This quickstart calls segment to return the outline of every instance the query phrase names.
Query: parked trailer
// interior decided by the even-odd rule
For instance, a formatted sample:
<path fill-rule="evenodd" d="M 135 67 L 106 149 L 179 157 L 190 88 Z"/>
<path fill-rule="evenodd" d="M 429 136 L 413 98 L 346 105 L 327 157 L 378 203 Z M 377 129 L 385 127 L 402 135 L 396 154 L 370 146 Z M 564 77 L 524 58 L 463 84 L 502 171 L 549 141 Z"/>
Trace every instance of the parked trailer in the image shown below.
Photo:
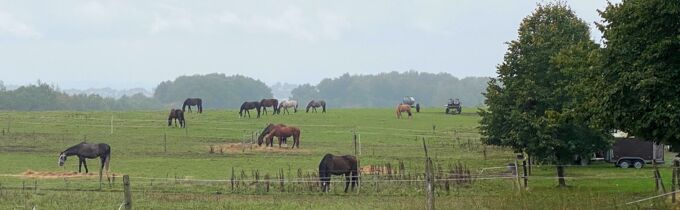
<path fill-rule="evenodd" d="M 419 112 L 420 110 L 420 106 L 418 102 L 417 104 L 415 98 L 410 96 L 407 96 L 403 98 L 402 103 L 402 104 L 406 104 L 416 109 L 416 112 Z"/>
<path fill-rule="evenodd" d="M 664 144 L 659 144 L 639 138 L 615 138 L 615 141 L 612 147 L 607 153 L 604 158 L 605 161 L 612 163 L 617 167 L 626 168 L 632 167 L 640 169 L 646 164 L 652 163 L 654 161 L 660 164 L 664 163 Z"/>

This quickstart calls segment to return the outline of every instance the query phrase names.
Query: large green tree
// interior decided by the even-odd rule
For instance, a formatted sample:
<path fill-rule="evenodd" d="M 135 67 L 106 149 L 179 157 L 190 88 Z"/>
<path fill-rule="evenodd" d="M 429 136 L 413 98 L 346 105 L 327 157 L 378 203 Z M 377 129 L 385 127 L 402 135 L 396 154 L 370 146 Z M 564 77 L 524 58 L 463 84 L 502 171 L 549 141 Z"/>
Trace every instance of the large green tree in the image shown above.
<path fill-rule="evenodd" d="M 583 102 L 587 102 L 590 91 L 583 88 L 590 80 L 594 80 L 598 66 L 598 47 L 590 40 L 589 29 L 586 23 L 577 17 L 571 9 L 562 3 L 551 3 L 543 5 L 539 5 L 531 15 L 523 19 L 518 30 L 519 38 L 510 42 L 503 62 L 497 68 L 498 78 L 491 80 L 488 84 L 485 102 L 489 109 L 479 110 L 482 117 L 480 128 L 486 144 L 505 146 L 512 148 L 517 152 L 525 152 L 536 160 L 555 163 L 560 187 L 565 185 L 563 165 L 572 162 L 575 155 L 586 156 L 607 146 L 606 132 L 593 126 L 588 117 L 579 111 L 583 110 Z"/>
<path fill-rule="evenodd" d="M 161 83 L 155 88 L 154 97 L 164 103 L 172 103 L 177 107 L 182 105 L 183 101 L 187 98 L 199 97 L 203 99 L 204 107 L 221 108 L 237 108 L 245 101 L 258 101 L 264 98 L 272 98 L 271 89 L 263 82 L 245 76 L 237 75 L 227 76 L 223 74 L 215 73 L 204 75 L 181 76 L 172 81 L 166 81 Z"/>
<path fill-rule="evenodd" d="M 625 131 L 633 135 L 655 141 L 669 143 L 677 146 L 680 142 L 680 89 L 678 83 L 680 79 L 680 1 L 674 0 L 626 0 L 618 4 L 609 4 L 605 10 L 599 13 L 605 21 L 597 27 L 602 31 L 606 47 L 603 51 L 604 82 L 601 86 L 602 92 L 598 109 L 609 126 Z"/>

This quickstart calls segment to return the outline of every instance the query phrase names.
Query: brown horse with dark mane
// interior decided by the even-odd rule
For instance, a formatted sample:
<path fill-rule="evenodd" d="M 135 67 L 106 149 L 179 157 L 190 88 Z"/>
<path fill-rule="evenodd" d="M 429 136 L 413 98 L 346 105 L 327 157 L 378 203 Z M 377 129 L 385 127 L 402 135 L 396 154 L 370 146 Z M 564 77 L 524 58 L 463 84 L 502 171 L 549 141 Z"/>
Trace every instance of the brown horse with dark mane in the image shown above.
<path fill-rule="evenodd" d="M 345 193 L 347 192 L 351 181 L 352 190 L 354 190 L 355 185 L 357 185 L 359 177 L 358 170 L 358 166 L 356 157 L 351 155 L 337 156 L 330 154 L 326 154 L 322 159 L 319 165 L 319 176 L 323 192 L 327 192 L 330 187 L 331 175 L 344 175 L 346 180 Z"/>
<path fill-rule="evenodd" d="M 265 142 L 265 146 L 273 146 L 273 138 L 278 136 L 279 142 L 279 147 L 281 147 L 281 143 L 286 141 L 286 138 L 293 136 L 294 141 L 291 148 L 299 147 L 300 133 L 301 133 L 299 128 L 291 126 L 287 126 L 283 124 L 269 124 L 263 131 L 258 138 L 258 146 Z"/>
<path fill-rule="evenodd" d="M 267 111 L 266 107 L 272 107 L 273 109 L 273 113 L 272 115 L 276 114 L 278 111 L 278 104 L 279 104 L 277 99 L 262 99 L 260 102 L 260 104 L 262 108 L 262 112 L 266 115 Z"/>
<path fill-rule="evenodd" d="M 398 119 L 402 117 L 402 112 L 407 112 L 408 114 L 408 118 L 412 118 L 412 114 L 410 105 L 406 104 L 399 104 L 396 109 L 396 114 Z"/>
<path fill-rule="evenodd" d="M 183 128 L 185 127 L 185 122 L 184 113 L 185 112 L 180 109 L 171 109 L 170 113 L 168 117 L 168 126 L 172 126 L 173 118 L 175 121 L 175 127 L 177 127 L 178 121 L 181 128 Z"/>

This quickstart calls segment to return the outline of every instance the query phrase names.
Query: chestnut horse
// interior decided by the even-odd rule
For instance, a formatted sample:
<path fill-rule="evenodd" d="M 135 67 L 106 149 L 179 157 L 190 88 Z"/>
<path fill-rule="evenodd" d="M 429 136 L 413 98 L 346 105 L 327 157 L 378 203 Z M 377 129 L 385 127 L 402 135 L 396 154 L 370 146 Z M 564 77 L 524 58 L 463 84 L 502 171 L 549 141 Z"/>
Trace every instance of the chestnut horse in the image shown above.
<path fill-rule="evenodd" d="M 266 146 L 273 146 L 273 138 L 278 136 L 279 140 L 279 147 L 281 147 L 281 143 L 287 138 L 292 136 L 294 140 L 291 148 L 299 147 L 300 133 L 300 129 L 296 127 L 288 126 L 281 124 L 269 124 L 263 131 L 258 139 L 258 145 L 261 145 L 264 140 Z"/>
<path fill-rule="evenodd" d="M 399 104 L 396 109 L 397 120 L 398 119 L 402 117 L 402 112 L 407 112 L 408 114 L 408 118 L 412 118 L 411 108 L 410 105 L 406 104 Z"/>
<path fill-rule="evenodd" d="M 268 113 L 266 107 L 272 107 L 273 109 L 274 110 L 272 115 L 276 114 L 278 110 L 278 104 L 279 104 L 277 99 L 263 99 L 260 101 L 260 105 L 262 108 L 263 115 L 264 114 Z"/>

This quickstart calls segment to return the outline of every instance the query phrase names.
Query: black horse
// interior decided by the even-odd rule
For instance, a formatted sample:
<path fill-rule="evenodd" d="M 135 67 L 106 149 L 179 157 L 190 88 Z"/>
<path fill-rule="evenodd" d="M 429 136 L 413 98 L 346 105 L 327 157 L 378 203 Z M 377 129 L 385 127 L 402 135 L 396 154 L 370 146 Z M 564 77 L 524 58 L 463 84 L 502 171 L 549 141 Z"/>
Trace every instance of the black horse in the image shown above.
<path fill-rule="evenodd" d="M 102 143 L 97 144 L 93 144 L 82 142 L 69 148 L 60 153 L 59 158 L 58 165 L 63 166 L 68 156 L 78 156 L 79 160 L 79 174 L 83 165 L 87 174 L 89 172 L 86 164 L 86 159 L 92 159 L 100 157 L 101 163 L 101 167 L 99 172 L 100 184 L 102 180 L 102 172 L 105 167 L 106 169 L 107 180 L 110 180 L 108 172 L 109 172 L 109 164 L 111 156 L 111 149 L 109 145 Z"/>
<path fill-rule="evenodd" d="M 200 98 L 187 98 L 184 102 L 182 107 L 182 111 L 185 112 L 186 112 L 186 107 L 190 108 L 189 109 L 189 112 L 191 112 L 191 106 L 197 106 L 198 112 L 198 113 L 202 113 L 202 99 Z"/>
<path fill-rule="evenodd" d="M 322 107 L 322 113 L 325 113 L 326 111 L 326 102 L 323 100 L 313 100 L 309 102 L 306 108 L 306 112 L 309 112 L 309 109 L 312 108 L 313 108 L 313 112 L 317 112 L 316 109 L 318 107 Z"/>
<path fill-rule="evenodd" d="M 185 122 L 184 111 L 180 109 L 171 109 L 171 110 L 168 117 L 168 126 L 172 126 L 173 119 L 175 119 L 175 127 L 177 127 L 178 122 L 181 128 L 185 128 Z"/>
<path fill-rule="evenodd" d="M 331 178 L 332 175 L 344 175 L 346 179 L 346 184 L 345 191 L 347 193 L 351 178 L 351 182 L 352 190 L 354 190 L 354 186 L 358 184 L 358 174 L 357 161 L 356 157 L 351 155 L 337 156 L 330 154 L 326 154 L 322 159 L 319 165 L 319 176 L 323 192 L 328 192 Z"/>
<path fill-rule="evenodd" d="M 260 102 L 254 101 L 250 102 L 245 102 L 241 105 L 239 113 L 240 117 L 244 117 L 245 114 L 243 113 L 244 109 L 248 115 L 249 119 L 250 117 L 249 109 L 256 109 L 257 111 L 257 118 L 261 117 L 260 116 L 260 109 L 261 107 Z"/>

